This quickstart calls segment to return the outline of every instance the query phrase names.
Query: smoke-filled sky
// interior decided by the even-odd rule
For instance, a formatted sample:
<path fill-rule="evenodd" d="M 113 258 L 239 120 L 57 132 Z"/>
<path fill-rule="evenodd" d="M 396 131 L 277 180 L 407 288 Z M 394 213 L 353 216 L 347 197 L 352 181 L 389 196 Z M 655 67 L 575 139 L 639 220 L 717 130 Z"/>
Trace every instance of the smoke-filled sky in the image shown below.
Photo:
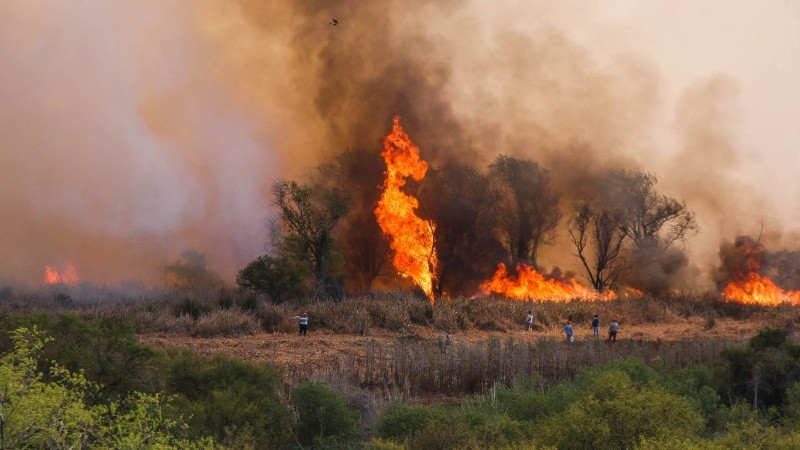
<path fill-rule="evenodd" d="M 433 166 L 458 159 L 483 168 L 500 153 L 534 159 L 552 171 L 558 189 L 578 195 L 591 190 L 594 175 L 609 167 L 639 168 L 657 174 L 661 191 L 685 200 L 697 213 L 701 233 L 690 241 L 690 259 L 703 274 L 715 263 L 720 241 L 761 229 L 773 245 L 797 248 L 800 199 L 796 173 L 800 163 L 800 3 L 784 1 L 497 1 L 240 0 L 194 1 L 0 0 L 0 280 L 30 283 L 41 280 L 46 266 L 74 265 L 82 279 L 98 283 L 132 280 L 159 282 L 163 267 L 189 248 L 206 254 L 210 267 L 227 279 L 266 248 L 266 226 L 272 214 L 268 187 L 280 177 L 294 178 L 326 155 L 348 148 L 376 148 L 396 113 Z M 563 245 L 542 254 L 542 263 L 568 265 L 573 258 Z"/>

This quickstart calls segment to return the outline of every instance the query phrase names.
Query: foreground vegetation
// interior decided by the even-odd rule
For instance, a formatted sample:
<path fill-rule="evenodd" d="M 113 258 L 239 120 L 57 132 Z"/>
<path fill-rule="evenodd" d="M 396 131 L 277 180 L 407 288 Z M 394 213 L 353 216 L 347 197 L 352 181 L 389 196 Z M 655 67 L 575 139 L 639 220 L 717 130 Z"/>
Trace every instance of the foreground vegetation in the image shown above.
<path fill-rule="evenodd" d="M 528 304 L 489 299 L 458 300 L 433 306 L 412 296 L 385 295 L 320 304 L 249 304 L 246 296 L 206 298 L 180 296 L 169 302 L 123 302 L 101 305 L 54 298 L 40 304 L 5 302 L 0 323 L 0 412 L 2 416 L 2 448 L 373 448 L 378 449 L 415 448 L 798 448 L 800 438 L 800 350 L 786 325 L 797 322 L 794 309 L 772 310 L 683 298 L 626 300 L 609 303 Z M 546 339 L 534 343 L 495 339 L 473 344 L 424 341 L 399 332 L 397 343 L 387 347 L 365 338 L 365 358 L 338 361 L 339 368 L 289 373 L 271 364 L 256 364 L 224 356 L 206 357 L 183 351 L 154 349 L 141 344 L 135 334 L 174 320 L 183 328 L 160 327 L 161 333 L 196 333 L 206 325 L 210 335 L 233 335 L 265 329 L 295 331 L 296 321 L 285 318 L 309 306 L 315 326 L 337 332 L 369 335 L 376 328 L 397 331 L 418 323 L 445 331 L 514 329 L 527 308 L 535 308 L 540 326 L 557 326 L 564 319 L 588 320 L 593 313 L 618 315 L 623 321 L 644 323 L 682 314 L 705 317 L 708 327 L 719 317 L 758 318 L 780 327 L 766 328 L 748 342 L 687 341 L 669 344 L 623 341 L 611 346 L 586 341 L 572 346 Z M 227 328 L 216 323 L 225 314 L 246 318 L 253 328 Z M 36 311 L 52 301 L 60 312 Z"/>

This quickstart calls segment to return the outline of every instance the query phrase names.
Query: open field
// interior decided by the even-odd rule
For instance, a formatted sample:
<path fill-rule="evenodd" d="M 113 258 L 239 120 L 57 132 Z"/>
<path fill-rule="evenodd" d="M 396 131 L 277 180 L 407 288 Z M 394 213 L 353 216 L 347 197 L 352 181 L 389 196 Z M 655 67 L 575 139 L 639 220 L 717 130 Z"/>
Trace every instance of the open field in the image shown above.
<path fill-rule="evenodd" d="M 388 346 L 411 339 L 438 345 L 446 339 L 446 333 L 425 326 L 410 326 L 406 333 L 401 333 L 378 330 L 366 336 L 337 334 L 327 330 L 316 331 L 312 328 L 308 336 L 300 336 L 291 332 L 259 332 L 245 336 L 199 338 L 158 333 L 140 334 L 140 341 L 158 347 L 173 347 L 190 349 L 198 353 L 210 355 L 221 353 L 252 361 L 277 363 L 285 367 L 306 366 L 318 366 L 328 361 L 354 355 L 364 356 L 364 349 L 368 343 Z M 658 323 L 623 326 L 617 345 L 624 341 L 673 342 L 687 340 L 747 341 L 762 326 L 761 322 L 754 320 L 719 319 L 713 328 L 706 330 L 706 320 L 699 318 L 690 318 L 671 323 Z M 558 327 L 538 328 L 532 332 L 520 331 L 497 332 L 474 330 L 455 332 L 451 335 L 453 345 L 474 345 L 494 339 L 506 340 L 511 338 L 518 342 L 534 344 L 541 339 L 563 340 L 563 334 Z M 591 330 L 587 325 L 576 331 L 577 344 L 582 340 L 594 341 Z M 615 345 L 605 341 L 605 327 L 602 327 L 599 341 L 609 345 Z"/>
<path fill-rule="evenodd" d="M 497 382 L 508 383 L 520 374 L 539 374 L 553 382 L 572 378 L 578 369 L 629 356 L 679 369 L 691 364 L 714 364 L 723 348 L 744 343 L 765 326 L 794 330 L 800 323 L 800 307 L 763 307 L 727 302 L 717 296 L 677 295 L 661 297 L 624 298 L 612 301 L 522 302 L 490 297 L 439 300 L 435 305 L 409 293 L 391 292 L 348 298 L 339 302 L 288 302 L 277 305 L 234 291 L 201 294 L 181 293 L 146 299 L 80 301 L 62 293 L 49 296 L 12 298 L 2 304 L 5 311 L 46 311 L 50 314 L 70 311 L 101 322 L 130 324 L 141 342 L 161 348 L 181 348 L 207 355 L 222 354 L 253 362 L 270 362 L 284 370 L 286 386 L 313 379 L 341 379 L 349 384 L 376 391 L 385 398 L 438 394 L 457 395 L 484 391 Z M 307 310 L 310 317 L 310 333 L 305 338 L 297 335 L 297 315 Z M 607 324 L 615 317 L 621 325 L 618 343 L 605 342 Z M 575 324 L 577 343 L 566 345 L 561 329 L 568 319 Z M 597 313 L 601 319 L 601 339 L 591 337 L 590 320 Z M 529 309 L 536 317 L 535 331 L 525 333 L 523 321 Z M 449 333 L 453 341 L 448 346 L 445 341 Z"/>

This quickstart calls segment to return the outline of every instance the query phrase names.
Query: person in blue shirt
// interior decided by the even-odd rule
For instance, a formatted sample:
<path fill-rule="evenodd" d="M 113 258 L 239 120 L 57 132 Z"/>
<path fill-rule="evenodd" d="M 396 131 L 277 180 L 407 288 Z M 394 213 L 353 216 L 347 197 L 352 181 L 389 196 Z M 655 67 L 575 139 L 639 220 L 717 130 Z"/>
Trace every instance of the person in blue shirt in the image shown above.
<path fill-rule="evenodd" d="M 574 337 L 573 333 L 574 331 L 572 323 L 569 319 L 563 329 L 563 331 L 566 335 L 567 342 L 569 343 L 574 341 Z"/>
<path fill-rule="evenodd" d="M 592 328 L 594 337 L 599 337 L 599 332 L 600 322 L 599 318 L 597 314 L 595 314 L 593 319 L 592 322 Z"/>

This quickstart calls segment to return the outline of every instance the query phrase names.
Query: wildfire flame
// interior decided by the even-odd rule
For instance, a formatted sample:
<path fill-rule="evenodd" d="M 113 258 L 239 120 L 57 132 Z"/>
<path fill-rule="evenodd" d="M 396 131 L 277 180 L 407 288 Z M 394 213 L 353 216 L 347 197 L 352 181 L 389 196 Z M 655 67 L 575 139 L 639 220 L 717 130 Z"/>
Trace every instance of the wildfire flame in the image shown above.
<path fill-rule="evenodd" d="M 50 266 L 46 266 L 43 282 L 48 285 L 61 284 L 76 284 L 79 280 L 78 274 L 76 268 L 71 264 L 67 264 L 62 272 L 61 272 Z"/>
<path fill-rule="evenodd" d="M 402 276 L 411 278 L 425 293 L 432 304 L 434 303 L 433 283 L 437 262 L 433 239 L 435 223 L 420 218 L 414 213 L 420 204 L 415 197 L 403 193 L 401 189 L 406 183 L 406 178 L 411 177 L 417 181 L 423 180 L 429 165 L 419 157 L 420 150 L 400 126 L 400 118 L 396 115 L 393 120 L 393 130 L 384 138 L 382 155 L 387 166 L 382 195 L 375 210 L 376 218 L 383 233 L 390 238 L 390 246 L 395 252 L 393 260 L 394 267 Z"/>
<path fill-rule="evenodd" d="M 727 300 L 741 303 L 774 306 L 785 303 L 800 305 L 800 291 L 785 291 L 768 278 L 760 275 L 762 247 L 757 246 L 745 251 L 747 272 L 735 276 L 725 287 L 722 292 L 722 296 Z"/>
<path fill-rule="evenodd" d="M 584 286 L 575 280 L 567 282 L 555 279 L 548 279 L 532 267 L 522 264 L 516 265 L 517 278 L 510 276 L 505 265 L 501 263 L 492 278 L 480 285 L 480 290 L 487 294 L 492 293 L 501 294 L 511 299 L 520 300 L 544 300 L 556 302 L 566 302 L 577 298 L 593 300 L 612 300 L 618 296 L 611 290 L 601 293 Z"/>

